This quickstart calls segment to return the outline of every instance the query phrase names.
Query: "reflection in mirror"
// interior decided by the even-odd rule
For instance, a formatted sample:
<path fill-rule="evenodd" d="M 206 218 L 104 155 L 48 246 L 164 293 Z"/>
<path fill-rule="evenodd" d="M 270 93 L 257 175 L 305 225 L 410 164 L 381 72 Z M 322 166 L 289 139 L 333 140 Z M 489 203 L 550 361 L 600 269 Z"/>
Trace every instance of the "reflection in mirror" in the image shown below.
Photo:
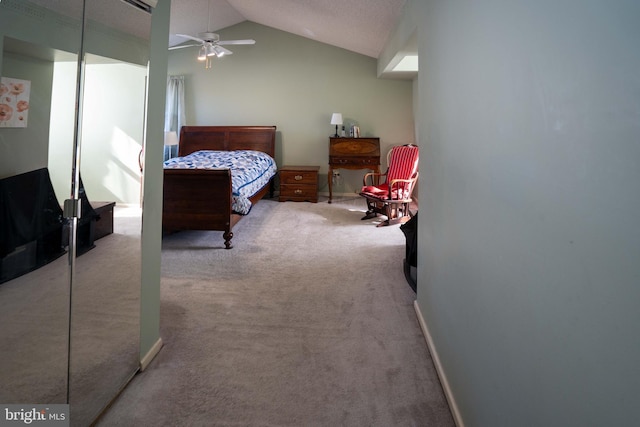
<path fill-rule="evenodd" d="M 0 34 L 1 48 L 0 73 L 3 77 L 2 96 L 3 111 L 16 113 L 12 122 L 6 115 L 0 117 L 0 235 L 0 370 L 0 403 L 66 403 L 67 399 L 70 274 L 65 242 L 68 238 L 68 229 L 64 225 L 60 204 L 70 189 L 70 158 L 63 170 L 54 170 L 49 165 L 51 129 L 55 126 L 68 136 L 59 142 L 59 146 L 71 151 L 73 144 L 75 86 L 62 95 L 53 92 L 55 63 L 64 62 L 77 66 L 81 29 L 78 19 L 27 1 L 3 0 L 0 4 Z M 52 124 L 51 114 L 60 97 L 72 99 L 69 109 L 70 120 Z M 54 188 L 51 175 L 64 174 L 67 181 Z M 82 0 L 73 0 L 68 2 L 75 12 L 82 11 Z M 22 83 L 20 87 L 10 86 L 14 82 Z M 70 79 L 75 81 L 75 72 Z"/>
<path fill-rule="evenodd" d="M 79 222 L 77 256 L 72 287 L 69 399 L 72 425 L 86 425 L 95 419 L 138 370 L 139 362 L 139 336 L 141 241 L 140 173 L 138 155 L 142 149 L 145 118 L 145 95 L 151 16 L 119 0 L 86 0 L 86 26 L 84 34 L 82 114 L 80 141 L 81 152 L 80 173 L 84 195 L 90 206 Z"/>
<path fill-rule="evenodd" d="M 0 68 L 2 76 L 29 81 L 29 112 L 25 127 L 0 126 L 0 182 L 14 185 L 10 191 L 0 185 L 3 218 L 0 222 L 1 263 L 0 300 L 0 397 L 1 403 L 70 403 L 71 425 L 90 425 L 137 370 L 139 357 L 139 318 L 141 201 L 138 155 L 142 147 L 150 15 L 119 0 L 86 0 L 85 52 L 80 56 L 84 0 L 0 0 Z M 69 258 L 70 229 L 59 208 L 64 199 L 69 199 L 72 186 L 75 131 L 80 149 L 82 214 L 77 231 L 77 258 Z M 34 213 L 36 204 L 47 211 L 47 224 L 53 221 L 55 228 L 26 242 L 14 237 L 22 234 L 8 228 L 8 223 L 30 224 L 45 217 Z M 77 98 L 78 58 L 82 59 L 83 95 Z M 76 122 L 76 104 L 79 99 L 80 126 Z"/>

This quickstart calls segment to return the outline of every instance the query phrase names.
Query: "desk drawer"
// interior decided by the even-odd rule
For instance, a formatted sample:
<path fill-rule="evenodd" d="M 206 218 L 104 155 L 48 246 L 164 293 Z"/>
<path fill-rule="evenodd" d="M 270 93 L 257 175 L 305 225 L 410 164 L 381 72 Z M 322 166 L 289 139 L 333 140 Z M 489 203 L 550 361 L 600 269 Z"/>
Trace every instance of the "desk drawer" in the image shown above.
<path fill-rule="evenodd" d="M 361 157 L 380 158 L 380 145 L 379 138 L 330 138 L 329 153 L 330 157 Z"/>
<path fill-rule="evenodd" d="M 370 165 L 377 166 L 380 162 L 379 157 L 345 157 L 331 156 L 329 161 L 331 165 L 337 166 L 342 165 Z"/>

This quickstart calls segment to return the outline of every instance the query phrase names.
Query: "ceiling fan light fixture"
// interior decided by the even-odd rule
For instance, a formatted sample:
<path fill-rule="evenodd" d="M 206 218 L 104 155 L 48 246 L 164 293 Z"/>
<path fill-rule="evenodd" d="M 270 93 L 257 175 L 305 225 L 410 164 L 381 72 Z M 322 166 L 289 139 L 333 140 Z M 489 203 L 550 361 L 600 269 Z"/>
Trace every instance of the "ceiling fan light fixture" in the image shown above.
<path fill-rule="evenodd" d="M 168 50 L 199 46 L 199 50 L 197 59 L 205 63 L 205 68 L 210 70 L 212 63 L 212 57 L 216 57 L 220 58 L 226 55 L 231 55 L 233 52 L 219 45 L 250 45 L 255 44 L 255 40 L 251 39 L 241 40 L 231 40 L 221 41 L 219 35 L 210 31 L 210 26 L 211 25 L 207 25 L 207 31 L 199 33 L 199 37 L 186 34 L 176 34 L 176 35 L 199 43 L 197 44 L 170 46 Z M 122 0 L 125 1 L 145 1 L 157 3 L 160 0 Z M 210 6 L 211 0 L 207 0 L 208 4 L 208 16 L 210 24 Z"/>
<path fill-rule="evenodd" d="M 200 48 L 199 53 L 197 58 L 199 61 L 203 61 L 206 60 L 207 56 L 207 52 L 205 47 L 204 45 Z"/>
<path fill-rule="evenodd" d="M 217 57 L 221 57 L 225 55 L 225 53 L 223 49 L 219 46 L 215 45 L 213 48 L 214 51 L 217 56 Z"/>
<path fill-rule="evenodd" d="M 206 49 L 206 56 L 210 57 L 212 56 L 216 56 L 217 54 L 217 53 L 214 46 L 212 44 L 208 43 L 206 46 L 205 51 Z"/>

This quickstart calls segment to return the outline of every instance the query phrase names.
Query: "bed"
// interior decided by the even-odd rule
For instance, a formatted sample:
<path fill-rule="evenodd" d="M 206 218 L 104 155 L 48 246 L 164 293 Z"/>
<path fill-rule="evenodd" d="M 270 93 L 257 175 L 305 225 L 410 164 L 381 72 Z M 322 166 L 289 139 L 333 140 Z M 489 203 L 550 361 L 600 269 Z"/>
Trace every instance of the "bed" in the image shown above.
<path fill-rule="evenodd" d="M 216 151 L 229 152 L 239 150 L 249 150 L 254 157 L 263 152 L 274 158 L 276 126 L 183 126 L 180 133 L 178 159 L 169 159 L 164 166 L 163 201 L 163 233 L 170 233 L 182 230 L 207 230 L 222 231 L 226 250 L 232 248 L 233 226 L 250 212 L 250 208 L 268 193 L 273 197 L 273 176 L 275 176 L 275 160 L 273 174 L 266 183 L 245 197 L 250 203 L 249 209 L 233 209 L 239 195 L 237 185 L 232 178 L 234 174 L 231 167 L 202 168 L 200 155 L 202 151 Z M 230 162 L 226 159 L 222 165 Z"/>

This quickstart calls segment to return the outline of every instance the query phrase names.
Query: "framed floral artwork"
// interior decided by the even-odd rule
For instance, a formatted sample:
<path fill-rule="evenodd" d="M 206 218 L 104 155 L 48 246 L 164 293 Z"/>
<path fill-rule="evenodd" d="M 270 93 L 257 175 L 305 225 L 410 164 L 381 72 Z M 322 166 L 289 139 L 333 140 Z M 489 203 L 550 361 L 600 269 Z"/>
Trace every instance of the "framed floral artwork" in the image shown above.
<path fill-rule="evenodd" d="M 13 78 L 1 77 L 0 80 L 0 128 L 5 127 L 9 127 L 22 128 L 27 127 L 27 122 L 29 110 L 30 84 L 31 86 L 31 81 Z"/>

